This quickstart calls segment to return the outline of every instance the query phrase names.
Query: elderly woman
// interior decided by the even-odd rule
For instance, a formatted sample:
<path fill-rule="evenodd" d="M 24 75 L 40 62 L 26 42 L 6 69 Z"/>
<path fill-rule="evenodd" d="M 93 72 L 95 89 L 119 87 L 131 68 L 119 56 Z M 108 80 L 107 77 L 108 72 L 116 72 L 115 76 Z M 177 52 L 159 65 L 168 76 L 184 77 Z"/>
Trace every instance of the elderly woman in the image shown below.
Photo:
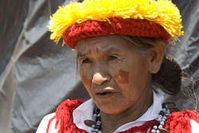
<path fill-rule="evenodd" d="M 57 42 L 62 36 L 66 44 L 77 52 L 77 64 L 82 82 L 91 98 L 90 100 L 83 102 L 79 100 L 67 100 L 60 104 L 55 113 L 47 115 L 42 121 L 36 133 L 84 133 L 88 132 L 99 133 L 151 133 L 169 132 L 174 133 L 195 133 L 199 131 L 199 116 L 197 112 L 188 110 L 178 111 L 174 103 L 166 101 L 171 95 L 175 95 L 180 91 L 181 79 L 181 71 L 179 66 L 172 60 L 168 60 L 165 56 L 167 44 L 182 34 L 181 18 L 178 10 L 174 4 L 168 0 L 86 0 L 80 3 L 75 2 L 59 9 L 51 18 L 49 29 L 52 32 L 51 39 Z"/>

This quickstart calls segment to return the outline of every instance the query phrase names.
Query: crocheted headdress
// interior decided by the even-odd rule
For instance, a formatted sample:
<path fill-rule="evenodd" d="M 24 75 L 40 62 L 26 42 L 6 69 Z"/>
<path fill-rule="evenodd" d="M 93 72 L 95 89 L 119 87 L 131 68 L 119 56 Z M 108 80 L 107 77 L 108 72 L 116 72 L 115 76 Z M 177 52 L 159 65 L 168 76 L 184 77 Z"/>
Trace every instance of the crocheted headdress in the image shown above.
<path fill-rule="evenodd" d="M 169 0 L 84 0 L 82 3 L 78 2 L 72 2 L 65 6 L 59 8 L 56 13 L 51 16 L 49 26 L 49 30 L 51 33 L 50 39 L 58 43 L 60 39 L 63 38 L 65 44 L 74 49 L 77 41 L 91 37 L 107 35 L 116 34 L 128 35 L 133 36 L 142 37 L 157 38 L 165 40 L 165 41 L 172 40 L 179 36 L 183 34 L 181 21 L 181 17 L 178 8 Z"/>

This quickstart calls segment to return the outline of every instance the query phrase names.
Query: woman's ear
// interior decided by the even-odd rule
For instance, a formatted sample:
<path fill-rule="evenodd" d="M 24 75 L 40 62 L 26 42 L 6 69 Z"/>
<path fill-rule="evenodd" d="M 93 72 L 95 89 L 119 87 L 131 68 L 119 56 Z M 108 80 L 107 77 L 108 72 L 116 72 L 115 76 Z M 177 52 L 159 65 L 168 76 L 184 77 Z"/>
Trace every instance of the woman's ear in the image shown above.
<path fill-rule="evenodd" d="M 149 69 L 150 73 L 154 74 L 158 72 L 159 71 L 164 57 L 165 51 L 165 46 L 166 46 L 164 42 L 160 41 L 158 41 L 156 42 L 158 43 L 154 44 L 154 48 L 153 46 L 150 51 L 149 58 L 148 57 L 149 61 Z"/>

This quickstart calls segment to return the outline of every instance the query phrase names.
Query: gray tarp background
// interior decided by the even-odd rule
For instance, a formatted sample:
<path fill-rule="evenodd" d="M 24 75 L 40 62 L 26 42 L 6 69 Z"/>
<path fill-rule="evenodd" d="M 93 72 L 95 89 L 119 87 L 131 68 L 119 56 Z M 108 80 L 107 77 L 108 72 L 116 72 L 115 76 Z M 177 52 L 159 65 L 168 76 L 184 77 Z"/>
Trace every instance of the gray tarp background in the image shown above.
<path fill-rule="evenodd" d="M 87 95 L 78 79 L 78 75 L 75 68 L 75 57 L 72 51 L 66 47 L 57 46 L 49 40 L 49 34 L 47 31 L 47 26 L 50 14 L 55 11 L 58 5 L 67 4 L 70 0 L 7 0 L 0 0 L 0 133 L 7 133 L 11 132 L 18 133 L 30 133 L 34 132 L 43 116 L 48 113 L 53 112 L 55 108 L 63 99 L 72 98 L 80 98 L 87 99 Z M 177 45 L 171 49 L 171 53 L 182 67 L 187 73 L 187 78 L 195 82 L 194 87 L 198 97 L 199 91 L 199 27 L 199 0 L 175 0 L 174 2 L 180 7 L 183 18 L 185 36 L 181 38 Z M 186 97 L 180 94 L 177 102 L 179 107 L 190 108 L 195 107 L 196 103 L 192 96 Z M 190 88 L 193 86 L 187 86 Z"/>

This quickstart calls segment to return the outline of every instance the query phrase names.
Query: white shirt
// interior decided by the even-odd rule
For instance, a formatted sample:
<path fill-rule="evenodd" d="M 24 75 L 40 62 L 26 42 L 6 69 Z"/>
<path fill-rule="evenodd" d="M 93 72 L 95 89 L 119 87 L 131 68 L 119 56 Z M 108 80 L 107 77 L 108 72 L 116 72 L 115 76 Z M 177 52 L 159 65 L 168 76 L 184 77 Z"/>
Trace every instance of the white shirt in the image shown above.
<path fill-rule="evenodd" d="M 142 125 L 147 121 L 153 120 L 157 118 L 159 113 L 160 112 L 162 108 L 162 104 L 166 99 L 168 96 L 168 95 L 159 90 L 153 92 L 153 103 L 143 115 L 136 120 L 125 124 L 121 126 L 114 131 L 114 133 L 119 133 L 117 132 L 125 131 L 133 127 Z M 92 120 L 92 117 L 94 105 L 92 100 L 91 99 L 83 103 L 73 111 L 73 121 L 76 125 L 79 128 L 84 130 L 88 132 L 90 132 L 91 128 L 85 125 L 84 122 L 86 120 Z M 38 128 L 36 133 L 45 133 L 46 131 L 49 120 L 54 116 L 55 116 L 55 113 L 51 113 L 53 114 L 46 115 L 42 120 Z M 199 123 L 193 120 L 190 121 L 192 129 L 192 133 L 198 133 L 199 131 Z M 56 120 L 54 119 L 51 124 L 49 129 L 49 133 L 58 133 L 58 129 L 55 129 L 55 122 Z"/>

